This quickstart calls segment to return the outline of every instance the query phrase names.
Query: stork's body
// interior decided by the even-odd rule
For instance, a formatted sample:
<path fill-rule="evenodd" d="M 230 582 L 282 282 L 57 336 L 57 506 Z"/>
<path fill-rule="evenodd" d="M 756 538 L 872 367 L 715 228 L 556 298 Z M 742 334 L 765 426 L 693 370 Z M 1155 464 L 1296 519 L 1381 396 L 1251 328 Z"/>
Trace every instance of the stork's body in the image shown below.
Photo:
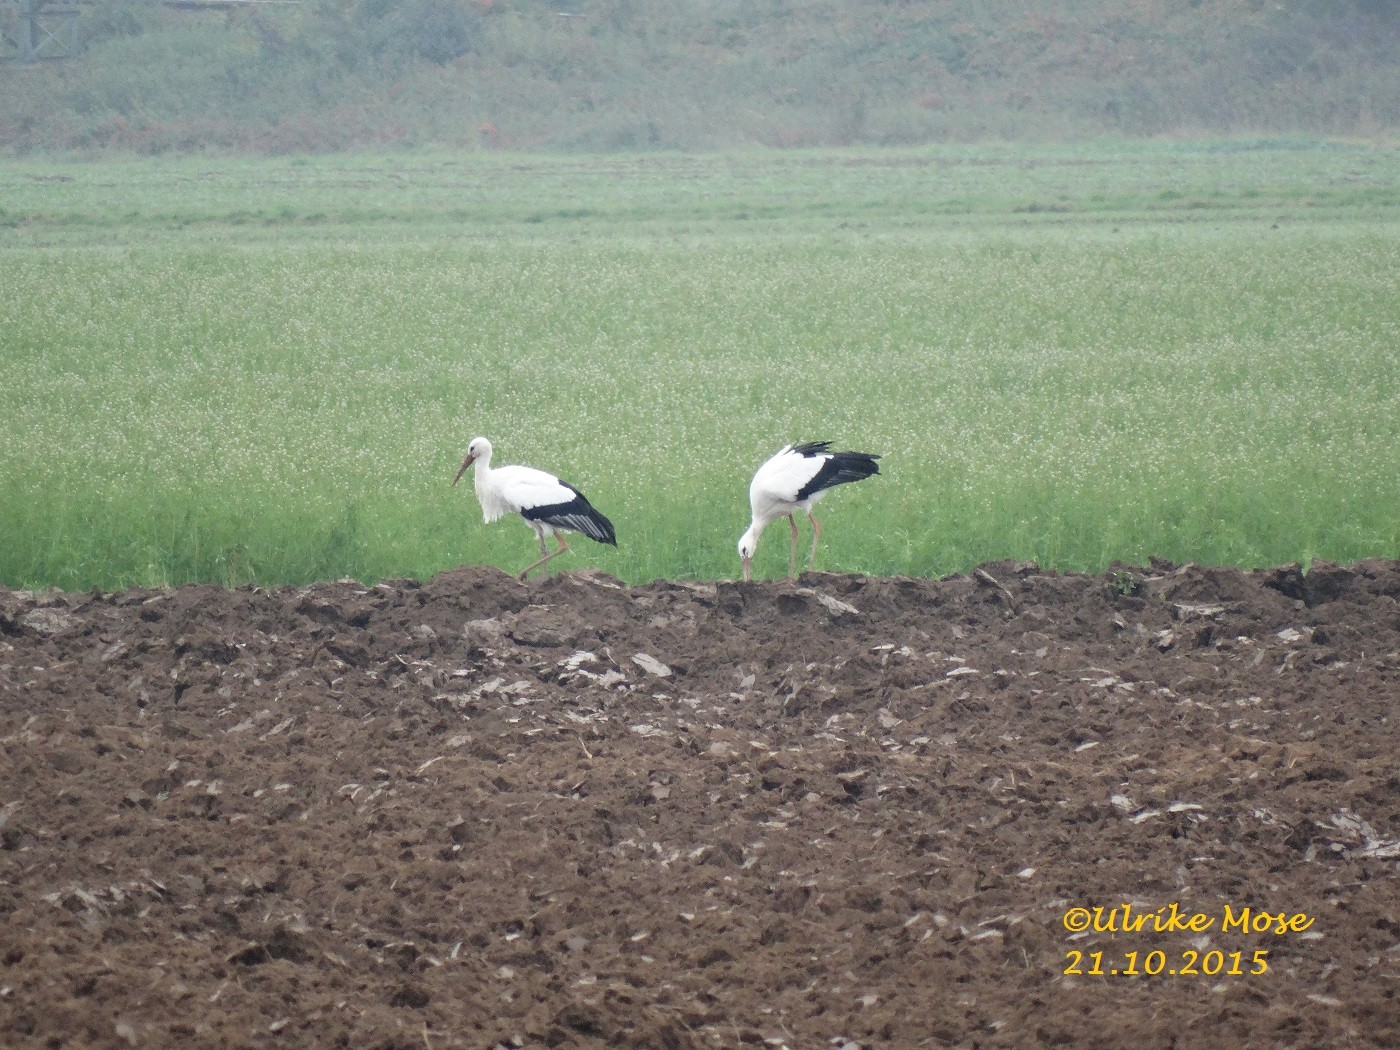
<path fill-rule="evenodd" d="M 812 505 L 834 486 L 863 479 L 878 473 L 877 455 L 851 451 L 829 452 L 830 442 L 812 442 L 786 446 L 758 469 L 750 486 L 752 521 L 738 545 L 745 581 L 751 577 L 751 559 L 758 539 L 765 526 L 781 517 L 787 517 L 791 526 L 790 579 L 795 578 L 798 531 L 795 515 L 799 509 L 808 515 L 814 529 L 808 567 L 812 569 L 820 536 L 820 523 L 812 513 Z"/>
<path fill-rule="evenodd" d="M 485 437 L 473 439 L 454 481 L 454 486 L 468 468 L 474 466 L 474 486 L 486 523 L 494 522 L 506 514 L 519 513 L 534 530 L 540 545 L 542 557 L 520 572 L 517 577 L 523 581 L 529 572 L 569 549 L 561 533 L 567 531 L 579 532 L 599 542 L 617 546 L 613 524 L 591 505 L 579 490 L 551 474 L 526 466 L 491 467 L 492 445 Z M 545 540 L 552 535 L 558 540 L 558 550 L 550 552 Z"/>

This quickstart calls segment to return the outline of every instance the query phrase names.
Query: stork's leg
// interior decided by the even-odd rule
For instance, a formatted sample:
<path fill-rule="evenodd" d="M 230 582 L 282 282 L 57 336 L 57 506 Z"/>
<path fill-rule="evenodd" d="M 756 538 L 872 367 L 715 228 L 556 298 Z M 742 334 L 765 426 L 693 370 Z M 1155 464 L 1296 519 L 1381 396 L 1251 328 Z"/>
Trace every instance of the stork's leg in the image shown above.
<path fill-rule="evenodd" d="M 808 571 L 813 570 L 815 557 L 820 537 L 821 528 L 818 520 L 809 509 L 808 513 L 813 529 L 813 540 L 809 558 Z"/>
<path fill-rule="evenodd" d="M 795 580 L 796 574 L 796 553 L 798 541 L 798 527 L 795 520 L 795 515 L 789 513 L 788 517 L 791 528 L 790 562 L 789 581 Z"/>
<path fill-rule="evenodd" d="M 540 544 L 543 557 L 528 566 L 518 574 L 518 579 L 523 582 L 529 572 L 551 560 L 552 558 L 564 553 L 569 549 L 561 534 L 555 533 L 559 546 L 558 550 L 549 553 L 543 534 L 540 534 Z"/>

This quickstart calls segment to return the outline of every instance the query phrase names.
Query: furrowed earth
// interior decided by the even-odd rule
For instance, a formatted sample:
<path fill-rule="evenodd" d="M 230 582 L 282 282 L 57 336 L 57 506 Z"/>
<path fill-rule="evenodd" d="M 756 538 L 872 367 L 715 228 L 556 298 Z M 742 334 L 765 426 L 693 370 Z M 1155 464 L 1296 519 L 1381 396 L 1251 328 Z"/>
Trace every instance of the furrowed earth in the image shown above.
<path fill-rule="evenodd" d="M 211 586 L 85 594 L 0 591 L 0 1027 L 6 1047 L 487 1047 L 1350 1046 L 1400 1046 L 1400 733 L 1400 561 L 1245 572 L 1161 563 L 1088 577 L 1002 562 L 940 581 L 806 574 L 796 582 L 628 585 L 586 570 L 523 585 L 495 569 L 464 568 L 428 580 L 229 590 Z M 1209 927 L 1122 930 L 1125 904 L 1131 922 L 1207 916 Z M 1096 929 L 1072 933 L 1077 908 L 1100 909 Z"/>

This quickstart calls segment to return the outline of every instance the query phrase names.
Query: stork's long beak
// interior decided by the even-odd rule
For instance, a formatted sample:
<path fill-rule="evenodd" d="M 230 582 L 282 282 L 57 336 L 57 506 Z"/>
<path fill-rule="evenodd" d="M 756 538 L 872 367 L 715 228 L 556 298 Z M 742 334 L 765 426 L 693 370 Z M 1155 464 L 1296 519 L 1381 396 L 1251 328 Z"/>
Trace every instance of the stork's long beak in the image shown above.
<path fill-rule="evenodd" d="M 743 579 L 746 583 L 751 580 L 751 557 L 741 557 Z"/>
<path fill-rule="evenodd" d="M 452 484 L 455 485 L 473 462 L 475 457 L 469 454 L 464 460 L 456 475 Z"/>

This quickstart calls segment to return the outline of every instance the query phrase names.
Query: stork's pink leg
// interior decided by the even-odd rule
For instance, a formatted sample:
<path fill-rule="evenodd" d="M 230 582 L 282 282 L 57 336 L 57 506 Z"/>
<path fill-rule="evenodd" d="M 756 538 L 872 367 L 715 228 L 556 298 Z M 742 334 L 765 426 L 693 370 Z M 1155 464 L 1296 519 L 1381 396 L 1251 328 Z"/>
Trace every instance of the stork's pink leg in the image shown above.
<path fill-rule="evenodd" d="M 790 563 L 789 581 L 795 580 L 796 574 L 796 554 L 798 539 L 798 527 L 795 520 L 795 515 L 789 514 L 788 516 L 791 528 Z"/>
<path fill-rule="evenodd" d="M 518 579 L 523 583 L 529 572 L 551 560 L 552 558 L 564 553 L 569 549 L 566 544 L 561 534 L 555 533 L 559 545 L 559 549 L 550 554 L 542 534 L 540 538 L 540 544 L 543 557 L 528 566 L 518 574 Z"/>
<path fill-rule="evenodd" d="M 815 517 L 809 509 L 808 513 L 813 529 L 813 540 L 809 560 L 808 570 L 811 571 L 814 567 L 815 556 L 819 542 L 821 529 L 819 521 Z"/>

